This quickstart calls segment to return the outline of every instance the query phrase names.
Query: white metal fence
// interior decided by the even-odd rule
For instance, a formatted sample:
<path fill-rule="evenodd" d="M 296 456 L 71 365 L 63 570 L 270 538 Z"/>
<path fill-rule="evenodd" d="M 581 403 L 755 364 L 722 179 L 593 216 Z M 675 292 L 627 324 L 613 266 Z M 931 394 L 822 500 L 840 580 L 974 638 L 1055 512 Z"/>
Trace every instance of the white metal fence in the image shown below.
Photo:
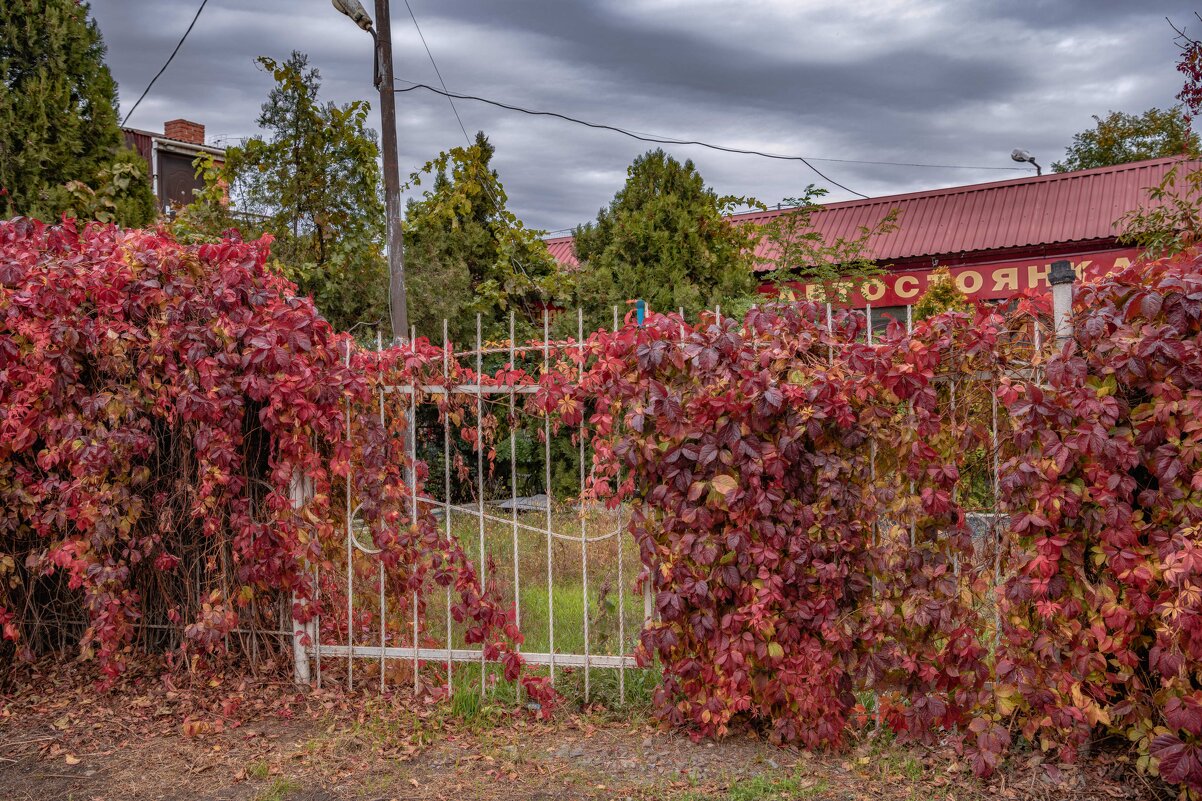
<path fill-rule="evenodd" d="M 441 439 L 441 482 L 429 482 L 419 497 L 416 486 L 411 497 L 411 515 L 433 511 L 442 524 L 445 538 L 457 537 L 477 560 L 481 581 L 491 578 L 483 563 L 503 555 L 508 563 L 490 575 L 514 605 L 517 624 L 528 640 L 519 650 L 526 664 L 545 667 L 553 683 L 564 669 L 581 672 L 585 700 L 589 700 L 594 669 L 617 671 L 617 700 L 626 701 L 626 672 L 637 667 L 631 652 L 642 622 L 651 615 L 651 598 L 645 593 L 641 605 L 632 593 L 639 558 L 625 532 L 623 512 L 579 501 L 590 459 L 580 423 L 574 445 L 577 475 L 574 491 L 557 499 L 553 479 L 557 445 L 562 446 L 567 437 L 554 434 L 550 414 L 532 417 L 520 400 L 537 391 L 538 385 L 494 386 L 480 383 L 487 356 L 504 358 L 509 367 L 523 366 L 531 373 L 546 372 L 566 348 L 584 352 L 582 316 L 578 312 L 576 342 L 552 341 L 546 314 L 540 343 L 524 347 L 517 345 L 514 317 L 510 316 L 508 341 L 496 346 L 484 341 L 478 317 L 474 349 L 455 353 L 444 347 L 444 375 L 451 374 L 452 360 L 471 361 L 478 383 L 453 385 L 388 386 L 381 389 L 380 414 L 385 415 L 384 394 L 395 394 L 407 399 L 409 462 L 414 464 L 429 454 L 419 454 L 419 439 L 427 451 L 435 438 Z M 332 659 L 338 661 L 348 687 L 356 683 L 356 661 L 376 661 L 381 688 L 389 681 L 388 662 L 408 662 L 414 687 L 420 686 L 422 666 L 440 666 L 449 689 L 465 663 L 474 665 L 483 691 L 489 678 L 482 647 L 466 645 L 452 618 L 452 590 L 428 587 L 411 597 L 402 636 L 385 590 L 384 562 L 378 560 L 376 589 L 371 593 L 346 569 L 347 620 L 357 620 L 366 609 L 378 622 L 374 639 L 331 643 L 320 618 L 293 628 L 297 681 L 322 683 Z M 475 405 L 475 460 L 469 482 L 454 481 L 454 455 L 462 443 L 446 419 L 418 434 L 423 406 L 446 394 L 471 398 Z M 483 421 L 488 405 L 507 421 L 508 487 L 486 482 Z M 345 501 L 345 566 L 380 553 L 357 534 L 357 503 L 348 477 Z M 525 462 L 536 461 L 542 484 L 533 498 L 518 485 L 532 483 L 519 466 L 519 438 L 536 442 L 542 453 Z M 596 630 L 600 613 L 610 631 L 601 639 Z M 294 503 L 304 503 L 305 488 L 295 489 Z M 474 497 L 466 502 L 455 498 L 467 491 Z M 312 644 L 300 645 L 303 634 Z"/>

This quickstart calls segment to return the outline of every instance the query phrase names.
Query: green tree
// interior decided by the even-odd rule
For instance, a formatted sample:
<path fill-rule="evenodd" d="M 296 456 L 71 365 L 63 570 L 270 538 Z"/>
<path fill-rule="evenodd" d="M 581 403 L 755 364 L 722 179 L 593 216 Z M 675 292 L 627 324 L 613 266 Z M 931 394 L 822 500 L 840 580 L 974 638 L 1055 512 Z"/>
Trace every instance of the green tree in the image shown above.
<path fill-rule="evenodd" d="M 1190 169 L 1182 165 L 1174 165 L 1157 186 L 1147 188 L 1148 202 L 1129 212 L 1120 221 L 1120 242 L 1141 247 L 1144 257 L 1154 259 L 1173 255 L 1202 242 L 1202 169 Z M 1177 97 L 1183 104 L 1187 118 L 1196 119 L 1202 110 L 1202 42 L 1186 35 L 1184 29 L 1173 26 L 1180 51 L 1177 70 L 1186 77 L 1183 86 Z"/>
<path fill-rule="evenodd" d="M 813 226 L 813 214 L 822 208 L 815 201 L 826 194 L 827 190 L 808 185 L 801 198 L 788 198 L 783 202 L 793 208 L 774 217 L 760 228 L 762 243 L 757 261 L 761 269 L 768 271 L 765 277 L 781 291 L 787 291 L 789 284 L 799 282 L 815 287 L 814 298 L 833 302 L 843 302 L 869 278 L 884 273 L 884 268 L 868 255 L 870 239 L 896 231 L 899 209 L 891 209 L 874 226 L 860 226 L 852 238 L 838 237 L 829 242 Z"/>
<path fill-rule="evenodd" d="M 972 305 L 966 295 L 961 291 L 947 267 L 943 266 L 933 271 L 928 280 L 928 288 L 918 300 L 913 309 L 913 318 L 915 322 L 928 319 L 948 310 L 970 312 Z"/>
<path fill-rule="evenodd" d="M 146 176 L 145 163 L 125 147 L 117 116 L 117 87 L 104 60 L 106 49 L 87 3 L 70 0 L 8 0 L 0 5 L 0 151 L 0 208 L 5 216 L 20 214 L 53 220 L 65 213 L 133 226 L 147 225 L 156 216 L 156 205 Z"/>
<path fill-rule="evenodd" d="M 405 229 L 410 318 L 419 334 L 441 341 L 443 320 L 447 319 L 450 338 L 460 344 L 475 340 L 477 315 L 481 315 L 483 338 L 495 340 L 508 339 L 508 315 L 513 310 L 520 339 L 541 329 L 542 310 L 565 299 L 569 282 L 538 237 L 539 232 L 528 228 L 506 207 L 507 195 L 491 162 L 495 149 L 483 132 L 478 132 L 473 145 L 444 152 L 411 176 L 411 186 L 429 183 L 419 199 L 410 199 L 406 209 Z"/>
<path fill-rule="evenodd" d="M 320 75 L 303 53 L 295 52 L 282 64 L 265 57 L 258 60 L 276 81 L 257 122 L 265 134 L 228 149 L 223 167 L 203 163 L 207 188 L 193 205 L 182 212 L 177 227 L 181 234 L 212 236 L 233 225 L 246 236 L 273 235 L 272 266 L 295 282 L 301 293 L 312 295 L 321 313 L 339 330 L 350 330 L 358 324 L 387 325 L 388 271 L 384 256 L 385 216 L 380 187 L 379 153 L 374 132 L 366 126 L 370 105 L 359 100 L 342 106 L 319 101 Z"/>
<path fill-rule="evenodd" d="M 1115 165 L 1151 158 L 1178 156 L 1199 157 L 1199 137 L 1192 132 L 1183 107 L 1176 105 L 1167 110 L 1152 108 L 1138 116 L 1112 110 L 1104 119 L 1093 114 L 1096 124 L 1094 128 L 1074 135 L 1072 145 L 1067 148 L 1064 160 L 1052 164 L 1053 172 L 1063 172 Z"/>
<path fill-rule="evenodd" d="M 748 201 L 744 198 L 719 196 L 707 186 L 691 161 L 680 163 L 657 148 L 637 158 L 629 168 L 627 181 L 607 208 L 601 209 L 595 222 L 578 227 L 575 232 L 575 249 L 580 262 L 576 301 L 583 307 L 589 328 L 610 325 L 613 305 L 619 305 L 624 315 L 627 299 L 643 298 L 654 311 L 675 311 L 683 307 L 687 315 L 749 296 L 755 286 L 752 251 L 756 232 L 749 226 L 737 226 L 722 215 Z"/>

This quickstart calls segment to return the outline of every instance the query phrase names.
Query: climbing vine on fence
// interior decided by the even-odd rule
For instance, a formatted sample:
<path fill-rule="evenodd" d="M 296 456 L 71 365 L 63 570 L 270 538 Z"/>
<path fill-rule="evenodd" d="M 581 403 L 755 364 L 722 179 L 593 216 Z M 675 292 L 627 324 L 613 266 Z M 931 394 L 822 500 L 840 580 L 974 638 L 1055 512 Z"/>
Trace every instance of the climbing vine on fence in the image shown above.
<path fill-rule="evenodd" d="M 657 315 L 556 346 L 547 371 L 532 361 L 479 375 L 425 340 L 375 352 L 334 333 L 290 284 L 264 270 L 268 241 L 183 246 L 161 232 L 16 220 L 0 223 L 0 623 L 3 660 L 56 645 L 48 633 L 79 625 L 77 645 L 115 677 L 137 647 L 168 645 L 193 670 L 222 652 L 238 627 L 320 616 L 330 638 L 366 638 L 371 616 L 350 617 L 334 575 L 346 552 L 344 500 L 385 569 L 377 580 L 373 561 L 350 556 L 353 582 L 384 593 L 401 618 L 419 613 L 426 587 L 451 587 L 466 635 L 514 679 L 522 672 L 513 610 L 437 520 L 425 463 L 412 458 L 411 403 L 431 385 L 538 385 L 524 413 L 551 416 L 562 434 L 582 430 L 592 461 L 588 496 L 626 505 L 656 614 L 642 631 L 638 657 L 663 668 L 656 704 L 665 721 L 719 736 L 741 721 L 765 727 L 777 741 L 837 747 L 852 723 L 879 721 L 910 740 L 951 739 L 982 775 L 995 769 L 1018 737 L 1055 761 L 1071 761 L 1098 735 L 1119 734 L 1133 744 L 1141 767 L 1190 792 L 1202 793 L 1202 261 L 1196 250 L 1132 268 L 1078 288 L 1074 340 L 1034 348 L 1033 321 L 1047 310 L 1033 299 L 1006 313 L 950 311 L 868 340 L 861 316 L 803 302 L 754 308 L 741 320 Z M 423 399 L 457 440 L 455 468 L 490 470 L 497 432 L 515 423 L 465 395 L 443 393 Z M 964 515 L 981 501 L 1006 513 L 973 534 Z M 553 700 L 542 680 L 523 677 L 533 698 Z M 163 624 L 166 639 L 149 643 L 147 622 Z M 312 487 L 300 509 L 297 486 Z"/>
<path fill-rule="evenodd" d="M 857 314 L 837 314 L 829 325 L 821 308 L 804 303 L 752 310 L 742 322 L 707 317 L 695 328 L 671 314 L 591 338 L 591 361 L 576 385 L 548 384 L 547 409 L 575 393 L 574 409 L 592 408 L 595 495 L 627 502 L 658 617 L 642 634 L 642 659 L 661 661 L 665 677 L 656 699 L 666 721 L 721 735 L 736 718 L 762 722 L 777 739 L 813 746 L 839 743 L 858 703 L 872 692 L 889 727 L 909 739 L 948 737 L 962 746 L 978 774 L 994 771 L 1017 735 L 1045 753 L 1049 763 L 1072 761 L 1093 736 L 1117 733 L 1135 745 L 1140 767 L 1192 792 L 1202 792 L 1202 291 L 1202 258 L 1194 251 L 1172 259 L 1138 265 L 1080 288 L 1074 311 L 1076 340 L 1034 350 L 1033 325 L 1045 302 L 1027 299 L 1008 315 L 946 313 L 868 344 Z M 984 448 L 996 507 L 1008 513 L 986 538 L 970 536 L 963 517 Z"/>
<path fill-rule="evenodd" d="M 356 621 L 339 618 L 328 574 L 340 543 L 334 494 L 352 481 L 360 512 L 401 599 L 426 580 L 457 590 L 456 616 L 467 623 L 466 637 L 503 661 L 512 680 L 520 669 L 513 612 L 481 588 L 479 575 L 456 540 L 442 536 L 428 508 L 413 509 L 409 474 L 420 484 L 426 470 L 407 456 L 405 414 L 381 415 L 376 402 L 383 385 L 420 383 L 432 369 L 442 373 L 442 351 L 423 342 L 378 353 L 360 351 L 346 335 L 336 335 L 292 285 L 264 269 L 270 239 L 182 247 L 163 232 L 129 231 L 102 225 L 52 227 L 18 218 L 0 225 L 0 625 L 10 646 L 28 654 L 57 622 L 60 630 L 82 617 L 79 647 L 112 677 L 120 673 L 135 642 L 136 626 L 150 616 L 182 631 L 178 651 L 190 660 L 224 651 L 230 631 L 290 598 L 294 608 L 273 622 L 306 621 L 319 611 L 316 578 L 326 568 L 323 616 L 331 627 L 354 628 Z M 294 489 L 303 482 L 312 487 L 312 498 L 295 510 Z M 540 681 L 528 679 L 534 697 L 547 697 Z M 460 414 L 449 399 L 441 412 Z"/>
<path fill-rule="evenodd" d="M 593 336 L 594 362 L 574 388 L 580 408 L 596 398 L 594 493 L 632 503 L 632 524 L 660 619 L 642 632 L 643 657 L 661 660 L 665 679 L 656 699 L 667 721 L 692 724 L 702 734 L 723 734 L 736 717 L 764 720 L 777 740 L 837 746 L 857 705 L 856 690 L 877 691 L 890 726 L 918 740 L 969 721 L 983 697 L 987 676 L 978 611 L 962 590 L 979 587 L 979 567 L 970 559 L 971 543 L 956 492 L 964 455 L 989 442 L 989 432 L 971 410 L 972 392 L 960 387 L 959 414 L 946 408 L 955 377 L 1004 364 L 1005 321 L 995 316 L 944 315 L 908 334 L 896 324 L 882 341 L 867 344 L 862 316 L 839 313 L 828 331 L 823 306 L 801 303 L 754 309 L 741 322 L 708 317 L 697 328 L 672 315 L 652 316 L 646 325 Z"/>
<path fill-rule="evenodd" d="M 1016 574 L 1005 587 L 1005 638 L 996 666 L 998 719 L 1015 719 L 1026 738 L 1071 762 L 1096 733 L 1113 732 L 1135 743 L 1142 767 L 1158 771 L 1165 780 L 1202 794 L 1202 257 L 1195 249 L 1172 258 L 1140 265 L 1079 288 L 1075 308 L 1075 340 L 1048 362 L 1046 385 L 1028 380 L 1006 380 L 1002 394 L 1014 422 L 1016 455 L 1003 468 L 1003 490 L 1013 511 L 1012 532 Z"/>

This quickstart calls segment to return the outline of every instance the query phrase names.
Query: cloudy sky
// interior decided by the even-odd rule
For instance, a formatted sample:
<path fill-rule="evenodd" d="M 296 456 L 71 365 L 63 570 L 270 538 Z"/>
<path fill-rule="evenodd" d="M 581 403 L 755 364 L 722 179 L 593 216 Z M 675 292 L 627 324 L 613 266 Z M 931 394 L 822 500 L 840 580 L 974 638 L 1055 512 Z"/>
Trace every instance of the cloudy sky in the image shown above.
<path fill-rule="evenodd" d="M 1061 156 L 1073 133 L 1092 126 L 1091 114 L 1171 105 L 1181 82 L 1174 68 L 1177 52 L 1166 17 L 1202 35 L 1192 4 L 1173 0 L 720 0 L 408 0 L 449 89 L 656 135 L 814 158 L 817 169 L 857 192 L 873 196 L 1021 176 L 1008 156 L 1015 147 L 1027 148 L 1046 166 Z M 284 59 L 293 48 L 306 52 L 322 74 L 322 97 L 340 102 L 373 98 L 370 39 L 324 0 L 210 0 L 183 48 L 129 121 L 130 126 L 160 130 L 164 120 L 185 117 L 206 124 L 209 141 L 218 144 L 257 133 L 255 119 L 272 81 L 253 61 L 259 54 Z M 554 231 L 592 218 L 622 184 L 628 163 L 650 146 L 607 132 L 514 113 L 469 101 L 456 102 L 468 133 L 484 129 L 498 149 L 494 160 L 515 211 L 530 225 Z M 120 88 L 124 115 L 186 30 L 200 0 L 93 0 L 92 8 L 108 46 L 108 60 Z M 823 181 L 802 164 L 668 145 L 678 158 L 691 158 L 717 191 L 777 202 Z M 418 90 L 396 96 L 402 174 L 464 139 L 447 99 Z M 403 0 L 392 0 L 396 77 L 431 84 L 438 82 Z M 952 169 L 825 161 L 821 158 L 970 166 Z M 832 186 L 829 200 L 853 197 Z"/>

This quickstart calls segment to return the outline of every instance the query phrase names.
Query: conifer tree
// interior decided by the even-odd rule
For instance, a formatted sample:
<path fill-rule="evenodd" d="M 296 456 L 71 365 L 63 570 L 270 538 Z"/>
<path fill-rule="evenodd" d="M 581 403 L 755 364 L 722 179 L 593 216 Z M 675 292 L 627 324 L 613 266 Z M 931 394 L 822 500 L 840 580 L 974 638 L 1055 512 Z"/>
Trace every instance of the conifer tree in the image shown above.
<path fill-rule="evenodd" d="M 746 202 L 743 198 L 719 196 L 706 185 L 690 159 L 682 164 L 658 148 L 637 158 L 628 169 L 628 180 L 607 208 L 601 209 L 596 220 L 575 230 L 575 249 L 581 263 L 577 296 L 590 328 L 610 324 L 613 305 L 619 305 L 624 315 L 628 299 L 643 299 L 654 311 L 667 312 L 683 308 L 687 315 L 750 295 L 755 285 L 751 247 L 757 233 L 752 226 L 740 227 L 723 218 L 724 213 Z"/>
<path fill-rule="evenodd" d="M 6 0 L 0 6 L 0 211 L 5 217 L 21 214 L 54 221 L 64 213 L 141 227 L 155 217 L 156 207 L 143 162 L 124 146 L 117 116 L 117 86 L 104 62 L 105 46 L 87 3 L 76 0 Z"/>
<path fill-rule="evenodd" d="M 495 149 L 482 131 L 477 133 L 473 145 L 444 152 L 410 177 L 414 186 L 433 179 L 420 198 L 411 199 L 406 209 L 405 232 L 410 315 L 419 334 L 440 342 L 443 318 L 448 321 L 450 339 L 461 344 L 474 340 L 478 313 L 484 338 L 496 340 L 507 339 L 509 314 L 512 310 L 519 339 L 541 333 L 543 310 L 565 299 L 568 281 L 533 229 L 529 229 L 506 207 L 507 197 L 498 175 L 491 165 Z"/>

